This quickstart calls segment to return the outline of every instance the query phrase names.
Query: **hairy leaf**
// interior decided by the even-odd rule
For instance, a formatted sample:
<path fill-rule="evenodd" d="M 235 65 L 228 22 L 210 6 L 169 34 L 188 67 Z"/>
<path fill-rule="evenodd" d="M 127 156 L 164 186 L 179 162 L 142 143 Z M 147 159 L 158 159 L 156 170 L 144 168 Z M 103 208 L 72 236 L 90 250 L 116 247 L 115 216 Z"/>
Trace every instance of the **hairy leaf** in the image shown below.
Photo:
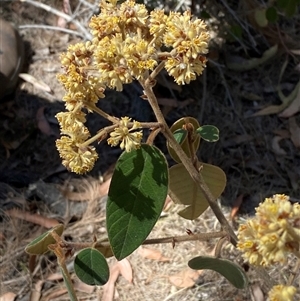
<path fill-rule="evenodd" d="M 128 153 L 124 152 L 117 162 L 115 170 L 112 178 L 108 196 L 106 215 L 108 237 L 115 257 L 120 260 L 126 257 L 142 244 L 153 228 L 160 215 L 164 205 L 168 190 L 168 169 L 166 160 L 164 156 L 158 148 L 144 144 L 140 149 Z"/>

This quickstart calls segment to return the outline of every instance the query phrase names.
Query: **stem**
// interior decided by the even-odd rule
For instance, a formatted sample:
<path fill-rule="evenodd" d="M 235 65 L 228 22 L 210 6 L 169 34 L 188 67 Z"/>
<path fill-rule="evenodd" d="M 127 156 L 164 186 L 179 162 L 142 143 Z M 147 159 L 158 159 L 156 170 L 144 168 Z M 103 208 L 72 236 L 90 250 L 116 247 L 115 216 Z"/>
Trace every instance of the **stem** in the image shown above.
<path fill-rule="evenodd" d="M 155 79 L 155 78 L 161 71 L 164 67 L 165 66 L 165 62 L 163 60 L 153 71 L 150 75 L 148 79 L 148 80 L 152 80 Z"/>
<path fill-rule="evenodd" d="M 217 231 L 219 232 L 202 233 L 190 235 L 176 236 L 150 239 L 146 239 L 141 245 L 160 244 L 181 242 L 190 241 L 206 241 L 213 238 L 225 237 L 223 236 L 228 234 L 224 231 Z M 70 242 L 64 241 L 64 243 L 67 246 L 76 250 L 89 247 L 92 245 L 96 248 L 99 247 L 110 247 L 110 243 L 107 241 L 98 241 L 95 245 L 94 241 L 93 243 L 84 243 Z"/>
<path fill-rule="evenodd" d="M 117 125 L 119 124 L 114 124 L 110 126 L 108 126 L 106 127 L 101 130 L 94 136 L 87 140 L 83 143 L 80 145 L 83 147 L 87 146 L 98 140 L 101 140 L 101 137 L 106 136 L 112 131 L 119 126 Z"/>
<path fill-rule="evenodd" d="M 63 276 L 64 282 L 67 288 L 69 296 L 71 301 L 78 301 L 75 290 L 74 289 L 71 278 L 64 260 L 63 259 L 63 263 L 58 257 L 58 262 L 61 269 L 62 274 Z"/>
<path fill-rule="evenodd" d="M 110 115 L 99 108 L 95 105 L 91 106 L 88 102 L 84 102 L 85 107 L 86 107 L 92 110 L 100 115 L 111 122 L 115 124 L 116 123 L 120 120 L 119 119 Z"/>
<path fill-rule="evenodd" d="M 94 136 L 87 140 L 83 143 L 80 145 L 83 147 L 87 146 L 100 139 L 101 139 L 102 136 L 106 136 L 116 128 L 117 128 L 119 124 L 115 123 L 115 124 L 106 127 L 101 130 Z M 141 124 L 141 128 L 154 128 L 161 127 L 161 125 L 157 122 L 147 122 L 143 123 L 139 123 Z M 128 125 L 129 129 L 130 128 L 132 127 L 134 123 L 132 122 L 131 121 Z M 119 123 L 119 120 L 118 121 Z"/>
<path fill-rule="evenodd" d="M 175 139 L 165 120 L 157 102 L 157 100 L 150 85 L 151 81 L 147 80 L 145 82 L 141 82 L 145 95 L 147 95 L 149 103 L 150 104 L 158 122 L 163 125 L 162 132 L 168 141 L 170 145 L 175 151 L 180 159 L 182 163 L 189 173 L 191 177 L 194 181 L 199 187 L 203 193 L 210 206 L 223 228 L 228 234 L 231 242 L 235 247 L 237 243 L 237 238 L 233 230 L 229 224 L 223 213 L 216 202 L 214 197 L 210 191 L 203 178 L 201 174 L 196 170 L 191 161 L 184 152 L 180 146 Z"/>
<path fill-rule="evenodd" d="M 61 270 L 65 285 L 66 285 L 70 299 L 72 301 L 78 301 L 75 290 L 74 289 L 72 281 L 65 262 L 66 258 L 64 250 L 62 246 L 60 245 L 64 245 L 65 248 L 65 243 L 63 240 L 56 232 L 52 231 L 51 233 L 52 237 L 56 240 L 56 243 L 48 246 L 49 249 L 53 251 L 57 258 L 57 260 Z"/>

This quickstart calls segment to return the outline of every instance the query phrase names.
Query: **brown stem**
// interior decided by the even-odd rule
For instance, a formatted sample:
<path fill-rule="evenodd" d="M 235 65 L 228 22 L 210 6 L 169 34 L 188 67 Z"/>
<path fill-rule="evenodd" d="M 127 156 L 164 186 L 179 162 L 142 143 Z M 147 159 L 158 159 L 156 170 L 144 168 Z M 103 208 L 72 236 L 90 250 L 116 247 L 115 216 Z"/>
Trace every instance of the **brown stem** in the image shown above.
<path fill-rule="evenodd" d="M 166 138 L 170 145 L 175 151 L 180 159 L 182 163 L 189 173 L 191 177 L 194 181 L 199 187 L 203 193 L 210 206 L 223 228 L 228 234 L 231 242 L 235 247 L 237 243 L 237 238 L 234 232 L 217 203 L 214 197 L 205 182 L 201 174 L 196 169 L 193 165 L 191 161 L 184 152 L 180 146 L 175 139 L 165 120 L 157 102 L 157 100 L 153 92 L 151 85 L 151 81 L 146 80 L 145 82 L 141 82 L 145 94 L 148 98 L 149 104 L 150 104 L 158 122 L 163 126 L 162 132 Z"/>
<path fill-rule="evenodd" d="M 87 146 L 100 139 L 102 138 L 100 137 L 106 136 L 116 128 L 118 127 L 118 124 L 116 123 L 112 124 L 114 125 L 108 126 L 100 130 L 99 131 L 98 133 L 89 139 L 82 143 L 82 147 Z M 154 128 L 161 127 L 161 125 L 157 122 L 146 122 L 142 123 L 139 124 L 141 124 L 141 128 Z M 132 122 L 128 123 L 128 127 L 131 128 L 134 124 L 135 123 Z"/>
<path fill-rule="evenodd" d="M 224 231 L 217 231 L 219 232 L 202 233 L 189 235 L 177 236 L 159 238 L 149 239 L 145 240 L 142 244 L 143 245 L 156 244 L 161 244 L 177 242 L 194 241 L 206 241 L 213 238 L 225 237 L 223 236 L 228 234 Z M 70 242 L 64 241 L 64 244 L 70 248 L 72 248 L 76 250 L 93 246 L 96 248 L 99 247 L 109 247 L 110 245 L 111 244 L 107 241 L 99 241 L 96 243 L 84 243 Z"/>

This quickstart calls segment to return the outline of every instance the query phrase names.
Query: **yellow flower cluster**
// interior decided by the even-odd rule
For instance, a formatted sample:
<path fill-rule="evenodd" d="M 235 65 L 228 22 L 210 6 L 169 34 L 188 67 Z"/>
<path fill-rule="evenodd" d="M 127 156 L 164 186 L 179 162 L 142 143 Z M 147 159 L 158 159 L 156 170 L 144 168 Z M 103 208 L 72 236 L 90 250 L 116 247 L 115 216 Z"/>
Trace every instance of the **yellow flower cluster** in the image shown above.
<path fill-rule="evenodd" d="M 125 152 L 129 152 L 134 149 L 138 149 L 140 147 L 141 143 L 142 135 L 142 131 L 138 131 L 132 132 L 134 130 L 141 127 L 140 123 L 136 121 L 133 122 L 133 126 L 129 129 L 129 123 L 131 120 L 131 118 L 126 117 L 122 117 L 118 127 L 114 131 L 110 133 L 110 138 L 107 139 L 108 144 L 114 146 L 118 145 L 121 141 L 120 148 L 123 149 L 125 148 Z"/>
<path fill-rule="evenodd" d="M 209 34 L 203 21 L 193 18 L 190 12 L 165 14 L 163 10 L 158 9 L 149 13 L 144 5 L 138 4 L 133 0 L 127 0 L 118 5 L 116 0 L 102 0 L 100 6 L 100 14 L 91 18 L 89 25 L 93 37 L 91 41 L 68 46 L 67 52 L 61 55 L 61 63 L 65 72 L 58 75 L 58 79 L 66 90 L 66 94 L 63 98 L 68 113 L 62 113 L 57 115 L 63 137 L 57 141 L 57 146 L 64 165 L 74 171 L 82 173 L 91 169 L 97 157 L 94 147 L 86 146 L 85 140 L 90 136 L 88 130 L 84 125 L 85 120 L 82 111 L 97 112 L 96 104 L 100 98 L 104 98 L 104 92 L 107 87 L 121 92 L 124 85 L 136 80 L 143 82 L 149 77 L 149 72 L 153 71 L 157 66 L 163 64 L 168 73 L 172 76 L 178 84 L 188 83 L 202 73 L 206 65 L 206 59 L 204 55 L 208 53 Z M 109 141 L 110 145 L 115 145 L 118 138 L 121 142 L 121 147 L 127 151 L 138 147 L 141 133 L 131 133 L 125 140 L 123 131 L 128 127 L 122 124 L 119 129 L 114 132 Z"/>
<path fill-rule="evenodd" d="M 294 300 L 294 296 L 296 293 L 296 288 L 293 286 L 292 286 L 277 285 L 273 287 L 268 294 L 268 296 L 270 301 L 292 301 Z"/>
<path fill-rule="evenodd" d="M 299 203 L 291 204 L 288 196 L 277 194 L 271 198 L 267 198 L 256 209 L 256 215 L 253 219 L 248 220 L 246 224 L 241 225 L 238 230 L 238 241 L 237 248 L 243 252 L 243 257 L 252 264 L 267 266 L 278 262 L 281 263 L 285 263 L 287 259 L 287 254 L 292 253 L 299 257 L 299 253 L 300 231 L 299 227 L 300 219 L 300 207 Z"/>

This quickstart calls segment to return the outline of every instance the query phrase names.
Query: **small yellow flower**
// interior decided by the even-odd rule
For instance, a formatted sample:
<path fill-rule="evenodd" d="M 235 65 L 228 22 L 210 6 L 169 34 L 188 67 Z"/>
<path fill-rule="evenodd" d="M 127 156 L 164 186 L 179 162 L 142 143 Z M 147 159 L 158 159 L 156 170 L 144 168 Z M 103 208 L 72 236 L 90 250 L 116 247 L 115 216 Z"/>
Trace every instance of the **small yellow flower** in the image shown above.
<path fill-rule="evenodd" d="M 110 138 L 107 139 L 108 144 L 112 146 L 117 146 L 120 142 L 120 147 L 121 149 L 125 149 L 126 152 L 130 152 L 131 150 L 140 148 L 142 136 L 142 131 L 138 131 L 132 132 L 134 130 L 141 127 L 139 122 L 135 121 L 133 121 L 133 125 L 129 130 L 128 127 L 129 123 L 132 119 L 128 117 L 122 117 L 119 126 L 114 131 L 110 133 Z"/>
<path fill-rule="evenodd" d="M 166 27 L 167 15 L 165 15 L 164 11 L 160 9 L 156 9 L 150 12 L 149 25 L 149 31 L 151 35 L 155 38 L 155 42 L 154 42 L 159 48 L 162 44 L 164 33 L 165 35 Z"/>
<path fill-rule="evenodd" d="M 294 286 L 290 286 L 279 285 L 275 286 L 270 290 L 268 294 L 270 301 L 292 301 L 294 300 L 294 296 L 296 293 L 296 289 Z"/>
<path fill-rule="evenodd" d="M 271 198 L 266 198 L 264 202 L 260 204 L 258 208 L 256 208 L 256 214 L 255 218 L 248 220 L 247 224 L 239 226 L 238 235 L 238 247 L 243 253 L 243 257 L 253 264 L 265 265 L 266 266 L 277 262 L 282 263 L 286 262 L 288 253 L 293 253 L 298 256 L 300 238 L 299 221 L 300 219 L 299 204 L 290 204 L 288 196 L 276 194 Z"/>
<path fill-rule="evenodd" d="M 78 142 L 67 136 L 63 136 L 56 141 L 56 146 L 59 152 L 60 156 L 63 160 L 62 162 L 65 167 L 70 170 L 74 172 L 79 174 L 83 174 L 91 170 L 95 163 L 98 158 L 98 154 L 93 146 L 82 147 Z"/>
<path fill-rule="evenodd" d="M 196 59 L 185 57 L 187 56 L 182 56 L 178 55 L 177 57 L 172 57 L 168 58 L 165 64 L 165 68 L 169 74 L 170 76 L 174 77 L 176 83 L 180 85 L 188 84 L 191 81 L 196 79 L 196 75 L 201 75 L 205 67 L 206 59 L 199 56 L 200 57 Z"/>

